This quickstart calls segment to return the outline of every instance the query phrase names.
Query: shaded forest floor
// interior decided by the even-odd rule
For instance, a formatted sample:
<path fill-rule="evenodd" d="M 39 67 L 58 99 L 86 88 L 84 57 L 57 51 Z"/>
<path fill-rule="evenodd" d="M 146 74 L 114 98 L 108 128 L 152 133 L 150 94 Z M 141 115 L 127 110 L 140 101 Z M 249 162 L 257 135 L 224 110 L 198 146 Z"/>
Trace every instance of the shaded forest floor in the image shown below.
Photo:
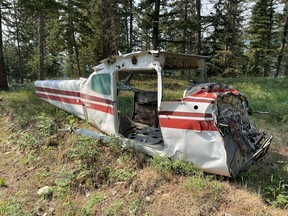
<path fill-rule="evenodd" d="M 225 79 L 220 81 L 232 85 L 247 95 L 253 110 L 270 111 L 269 115 L 254 115 L 253 119 L 261 131 L 266 130 L 275 136 L 268 154 L 257 163 L 242 173 L 235 179 L 229 179 L 217 176 L 204 174 L 189 164 L 180 161 L 172 162 L 163 158 L 150 158 L 131 149 L 124 149 L 120 147 L 119 140 L 115 139 L 108 143 L 103 143 L 86 137 L 63 133 L 57 133 L 57 128 L 81 127 L 96 131 L 92 126 L 36 98 L 31 87 L 15 86 L 11 92 L 0 92 L 0 215 L 178 215 L 288 215 L 288 103 L 287 96 L 288 80 L 278 79 Z M 47 192 L 38 194 L 39 189 L 46 186 Z"/>

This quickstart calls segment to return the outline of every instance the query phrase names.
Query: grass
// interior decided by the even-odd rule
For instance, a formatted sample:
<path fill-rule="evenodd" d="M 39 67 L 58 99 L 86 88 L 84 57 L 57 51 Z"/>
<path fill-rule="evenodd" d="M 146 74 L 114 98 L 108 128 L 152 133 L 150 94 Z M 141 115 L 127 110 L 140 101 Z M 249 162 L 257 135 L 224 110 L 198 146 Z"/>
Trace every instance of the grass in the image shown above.
<path fill-rule="evenodd" d="M 82 127 L 95 130 L 92 126 L 36 98 L 30 86 L 19 86 L 13 87 L 11 92 L 0 92 L 0 150 L 2 154 L 0 161 L 0 215 L 42 215 L 54 209 L 54 214 L 59 215 L 165 215 L 173 214 L 186 215 L 204 214 L 259 215 L 285 215 L 288 207 L 288 128 L 287 124 L 288 108 L 286 91 L 288 86 L 288 79 L 239 78 L 235 79 L 221 79 L 217 78 L 217 82 L 225 83 L 233 86 L 246 95 L 253 110 L 268 111 L 270 114 L 254 114 L 253 119 L 261 130 L 266 130 L 275 136 L 269 154 L 258 163 L 239 175 L 236 179 L 227 179 L 220 177 L 208 175 L 197 169 L 190 164 L 182 161 L 171 161 L 165 158 L 158 157 L 150 158 L 132 149 L 124 149 L 120 147 L 119 140 L 115 139 L 108 143 L 104 143 L 85 137 L 72 134 L 57 133 L 57 128 Z M 187 81 L 177 81 L 170 79 L 165 84 L 166 89 L 164 93 L 165 98 L 174 98 L 181 97 L 182 91 L 187 85 Z M 37 194 L 38 189 L 49 185 L 53 191 L 51 200 L 42 201 Z"/>
<path fill-rule="evenodd" d="M 259 121 L 269 123 L 269 125 L 274 127 L 281 128 L 284 126 L 288 125 L 288 104 L 287 95 L 288 83 L 288 79 L 260 78 L 253 77 L 249 78 L 219 79 L 216 80 L 230 85 L 234 87 L 238 90 L 246 95 L 250 104 L 255 111 L 262 111 L 269 112 L 269 114 L 257 116 L 256 121 Z"/>

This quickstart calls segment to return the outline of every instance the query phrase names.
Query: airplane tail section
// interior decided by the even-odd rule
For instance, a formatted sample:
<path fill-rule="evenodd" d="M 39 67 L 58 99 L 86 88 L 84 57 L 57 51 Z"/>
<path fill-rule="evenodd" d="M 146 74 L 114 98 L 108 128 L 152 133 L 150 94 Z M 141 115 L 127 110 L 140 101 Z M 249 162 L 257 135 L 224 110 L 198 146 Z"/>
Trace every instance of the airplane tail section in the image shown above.
<path fill-rule="evenodd" d="M 83 80 L 47 80 L 43 81 L 35 81 L 34 85 L 36 89 L 36 96 L 62 109 L 83 119 L 85 118 L 84 112 L 80 96 L 80 87 Z"/>

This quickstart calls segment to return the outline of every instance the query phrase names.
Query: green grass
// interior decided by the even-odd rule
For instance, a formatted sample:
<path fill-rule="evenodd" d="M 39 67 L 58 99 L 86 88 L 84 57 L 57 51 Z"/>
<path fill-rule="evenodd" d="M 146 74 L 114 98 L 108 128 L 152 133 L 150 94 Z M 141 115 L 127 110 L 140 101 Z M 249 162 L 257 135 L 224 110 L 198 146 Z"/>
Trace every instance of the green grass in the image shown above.
<path fill-rule="evenodd" d="M 259 78 L 255 77 L 248 78 L 234 78 L 222 79 L 216 78 L 217 82 L 221 82 L 232 86 L 245 95 L 248 99 L 250 105 L 254 111 L 262 111 L 269 112 L 269 114 L 253 114 L 256 116 L 255 119 L 263 120 L 272 125 L 280 128 L 280 127 L 288 125 L 288 101 L 287 97 L 288 93 L 288 79 Z"/>

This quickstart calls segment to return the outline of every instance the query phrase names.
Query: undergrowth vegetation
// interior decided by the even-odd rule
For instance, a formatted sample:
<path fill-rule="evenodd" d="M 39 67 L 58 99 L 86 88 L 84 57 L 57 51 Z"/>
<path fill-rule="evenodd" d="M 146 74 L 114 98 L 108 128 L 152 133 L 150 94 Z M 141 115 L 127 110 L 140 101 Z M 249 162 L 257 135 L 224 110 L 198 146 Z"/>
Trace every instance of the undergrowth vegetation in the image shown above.
<path fill-rule="evenodd" d="M 239 212 L 229 209 L 227 203 L 233 204 L 232 194 L 239 190 L 251 192 L 256 196 L 260 196 L 264 203 L 260 205 L 259 209 L 266 205 L 275 207 L 277 214 L 282 214 L 282 209 L 288 209 L 288 157 L 287 153 L 288 139 L 288 106 L 285 91 L 288 87 L 287 79 L 219 79 L 219 82 L 230 84 L 246 95 L 253 110 L 268 111 L 269 114 L 254 114 L 254 119 L 261 130 L 265 129 L 274 134 L 275 138 L 270 151 L 260 162 L 239 175 L 236 179 L 228 179 L 213 175 L 207 175 L 190 164 L 183 161 L 174 161 L 158 156 L 151 158 L 131 148 L 123 148 L 119 139 L 113 139 L 109 142 L 98 141 L 91 138 L 72 134 L 58 132 L 58 129 L 71 127 L 78 128 L 82 127 L 93 130 L 97 130 L 87 123 L 36 98 L 30 85 L 24 86 L 13 86 L 11 92 L 0 92 L 0 150 L 3 155 L 0 159 L 0 215 L 53 215 L 159 215 L 170 208 L 166 201 L 162 201 L 166 196 L 170 203 L 179 202 L 187 203 L 186 208 L 197 206 L 206 206 L 200 211 L 204 214 L 227 213 L 231 214 Z M 49 187 L 47 195 L 37 196 L 37 190 L 45 186 Z M 182 94 L 168 90 L 164 93 L 168 98 Z M 185 215 L 185 211 L 180 209 L 179 214 Z M 259 214 L 258 209 L 251 214 Z M 184 86 L 184 82 L 180 82 L 181 88 Z"/>

